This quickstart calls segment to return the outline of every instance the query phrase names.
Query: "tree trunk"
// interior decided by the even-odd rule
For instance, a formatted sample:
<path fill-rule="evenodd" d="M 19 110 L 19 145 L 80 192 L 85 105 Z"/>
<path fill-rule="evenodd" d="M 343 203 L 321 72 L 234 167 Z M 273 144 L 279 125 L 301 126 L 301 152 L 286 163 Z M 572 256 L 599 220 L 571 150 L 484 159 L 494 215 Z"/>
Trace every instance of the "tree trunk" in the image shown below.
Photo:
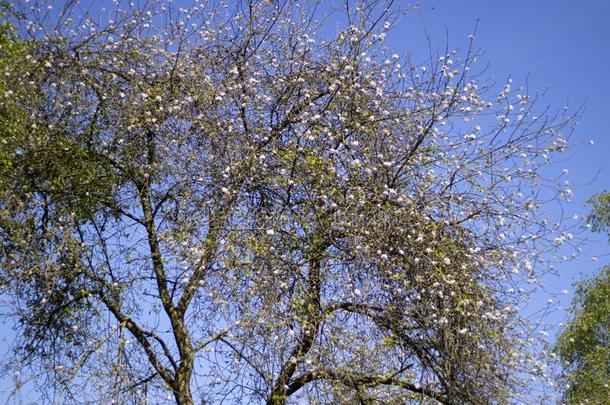
<path fill-rule="evenodd" d="M 182 344 L 182 350 L 180 351 L 183 358 L 176 372 L 172 386 L 177 405 L 194 405 L 190 384 L 191 382 L 192 373 L 194 366 L 194 352 L 190 344 L 190 341 L 186 341 L 182 339 L 178 339 Z M 178 334 L 178 336 L 186 339 L 185 335 Z M 182 331 L 182 327 L 178 330 Z"/>
<path fill-rule="evenodd" d="M 194 403 L 191 392 L 190 387 L 190 381 L 186 380 L 181 381 L 177 380 L 174 386 L 174 395 L 177 405 L 194 405 Z"/>
<path fill-rule="evenodd" d="M 284 405 L 287 403 L 287 399 L 285 395 L 285 394 L 280 395 L 272 393 L 271 397 L 267 400 L 266 405 Z"/>

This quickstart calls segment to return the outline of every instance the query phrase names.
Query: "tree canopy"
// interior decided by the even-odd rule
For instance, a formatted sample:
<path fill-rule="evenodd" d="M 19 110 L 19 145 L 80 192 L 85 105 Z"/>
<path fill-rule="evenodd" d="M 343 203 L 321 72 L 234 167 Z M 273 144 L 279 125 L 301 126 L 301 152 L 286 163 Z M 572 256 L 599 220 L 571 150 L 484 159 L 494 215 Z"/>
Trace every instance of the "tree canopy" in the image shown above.
<path fill-rule="evenodd" d="M 600 270 L 600 274 L 580 282 L 577 286 L 575 297 L 572 304 L 573 317 L 559 337 L 556 344 L 556 349 L 565 369 L 563 381 L 566 386 L 564 393 L 567 404 L 605 403 L 610 397 L 610 266 L 606 265 Z M 605 192 L 595 196 L 589 201 L 593 209 L 588 219 L 594 230 L 607 230 L 610 226 L 610 193 Z"/>
<path fill-rule="evenodd" d="M 593 232 L 600 232 L 607 233 L 610 240 L 610 192 L 604 192 L 595 195 L 587 202 L 591 208 L 591 213 L 586 219 Z"/>
<path fill-rule="evenodd" d="M 337 8 L 314 1 L 209 1 L 182 7 L 155 1 L 90 10 L 77 2 L 24 4 L 8 13 L 1 38 L 0 272 L 1 292 L 18 324 L 11 370 L 20 370 L 15 385 L 38 384 L 41 396 L 65 403 L 141 403 L 174 399 L 178 404 L 237 403 L 508 403 L 526 394 L 531 377 L 546 377 L 536 354 L 529 349 L 532 326 L 517 310 L 537 276 L 548 269 L 540 253 L 570 240 L 573 236 L 541 211 L 546 201 L 569 197 L 571 190 L 539 173 L 555 154 L 563 151 L 575 119 L 564 110 L 555 112 L 510 79 L 499 85 L 485 78 L 472 37 L 464 50 L 432 53 L 422 62 L 392 52 L 384 41 L 403 11 L 390 1 L 347 1 Z"/>

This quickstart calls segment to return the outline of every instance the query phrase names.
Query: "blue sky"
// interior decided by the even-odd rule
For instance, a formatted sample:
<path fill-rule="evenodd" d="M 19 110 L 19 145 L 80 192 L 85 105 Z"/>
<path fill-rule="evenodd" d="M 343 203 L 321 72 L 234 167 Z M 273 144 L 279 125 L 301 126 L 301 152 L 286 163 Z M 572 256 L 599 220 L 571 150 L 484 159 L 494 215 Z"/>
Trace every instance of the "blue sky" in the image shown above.
<path fill-rule="evenodd" d="M 489 64 L 486 74 L 493 77 L 501 84 L 510 75 L 516 85 L 523 84 L 527 75 L 530 90 L 546 91 L 543 102 L 557 109 L 567 104 L 574 110 L 585 102 L 585 108 L 576 130 L 570 139 L 571 148 L 567 154 L 567 160 L 556 166 L 556 170 L 569 169 L 567 178 L 574 192 L 573 204 L 565 206 L 567 213 L 583 215 L 588 213 L 584 203 L 592 194 L 610 189 L 610 130 L 606 120 L 610 115 L 610 25 L 606 20 L 610 12 L 610 1 L 594 0 L 577 2 L 562 0 L 511 1 L 431 0 L 422 2 L 420 9 L 404 17 L 389 39 L 392 46 L 398 51 L 412 52 L 416 55 L 427 55 L 426 34 L 431 37 L 433 48 L 443 49 L 448 38 L 449 49 L 464 49 L 468 43 L 468 36 L 478 24 L 474 45 L 483 50 L 479 65 Z M 584 247 L 583 254 L 577 261 L 562 267 L 561 280 L 552 280 L 560 290 L 569 287 L 572 279 L 580 274 L 591 275 L 608 259 L 609 249 L 604 235 L 586 234 L 588 241 Z M 594 262 L 591 256 L 599 256 L 599 261 Z"/>
<path fill-rule="evenodd" d="M 588 197 L 597 192 L 610 189 L 610 129 L 606 120 L 610 118 L 610 26 L 606 19 L 610 13 L 610 1 L 604 0 L 573 1 L 563 0 L 516 0 L 510 1 L 430 0 L 423 2 L 419 10 L 404 17 L 389 39 L 391 46 L 400 52 L 411 52 L 424 58 L 427 54 L 426 32 L 431 37 L 433 48 L 443 49 L 447 37 L 451 49 L 463 49 L 468 43 L 468 37 L 479 20 L 475 45 L 485 51 L 480 64 L 490 63 L 487 73 L 502 82 L 511 74 L 516 85 L 521 84 L 529 72 L 529 87 L 535 90 L 547 90 L 544 101 L 559 109 L 567 102 L 574 109 L 586 101 L 585 111 L 571 140 L 572 148 L 568 154 L 570 159 L 557 167 L 558 171 L 567 167 L 574 192 L 573 204 L 565 207 L 569 214 L 586 215 L 584 203 Z M 570 288 L 575 279 L 594 274 L 602 264 L 610 262 L 610 252 L 605 235 L 589 234 L 582 254 L 577 260 L 558 267 L 562 276 L 547 278 L 549 291 L 556 293 Z M 557 324 L 566 317 L 560 309 L 550 319 Z M 571 298 L 571 293 L 560 298 L 559 305 L 567 306 Z M 541 293 L 534 305 L 544 305 L 547 295 Z M 3 382 L 0 386 L 0 402 L 3 402 L 6 386 Z M 599 256 L 598 262 L 592 260 L 592 256 Z M 591 139 L 595 141 L 594 146 L 587 143 Z"/>
<path fill-rule="evenodd" d="M 487 73 L 502 81 L 510 74 L 518 86 L 529 72 L 529 87 L 538 90 L 548 89 L 545 99 L 548 104 L 558 108 L 568 102 L 573 109 L 586 102 L 585 111 L 572 141 L 571 159 L 564 164 L 570 171 L 570 178 L 575 184 L 575 201 L 580 204 L 592 194 L 610 188 L 610 131 L 605 120 L 610 114 L 610 24 L 606 21 L 610 11 L 610 2 L 598 0 L 576 2 L 563 0 L 505 1 L 444 0 L 424 2 L 420 10 L 404 18 L 392 39 L 393 45 L 404 50 L 417 49 L 424 45 L 424 29 L 432 38 L 433 45 L 443 48 L 447 32 L 451 49 L 467 46 L 467 38 L 479 18 L 476 43 L 485 53 L 481 60 L 490 64 Z M 590 139 L 596 140 L 593 146 L 584 143 Z M 579 210 L 584 213 L 584 207 L 580 206 Z"/>

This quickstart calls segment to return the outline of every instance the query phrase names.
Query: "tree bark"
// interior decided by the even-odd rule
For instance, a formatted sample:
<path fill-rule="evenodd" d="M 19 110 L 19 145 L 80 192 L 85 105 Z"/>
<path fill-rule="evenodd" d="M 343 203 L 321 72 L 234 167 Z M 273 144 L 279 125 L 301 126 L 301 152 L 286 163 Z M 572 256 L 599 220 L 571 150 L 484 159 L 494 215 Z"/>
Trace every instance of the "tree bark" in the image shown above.
<path fill-rule="evenodd" d="M 190 383 L 186 383 L 184 384 L 180 384 L 179 389 L 181 390 L 176 390 L 174 393 L 175 400 L 177 405 L 194 405 L 194 403 L 190 389 Z"/>

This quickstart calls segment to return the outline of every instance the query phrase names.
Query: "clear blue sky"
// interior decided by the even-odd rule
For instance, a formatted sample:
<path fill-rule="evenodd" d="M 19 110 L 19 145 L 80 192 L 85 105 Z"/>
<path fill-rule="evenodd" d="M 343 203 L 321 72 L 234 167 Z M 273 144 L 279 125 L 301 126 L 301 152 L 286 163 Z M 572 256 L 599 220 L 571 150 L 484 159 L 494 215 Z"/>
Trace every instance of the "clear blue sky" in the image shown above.
<path fill-rule="evenodd" d="M 610 188 L 610 131 L 606 119 L 610 117 L 610 24 L 607 19 L 610 14 L 610 0 L 586 0 L 577 2 L 565 0 L 462 1 L 442 0 L 424 1 L 419 11 L 411 14 L 403 19 L 397 31 L 392 37 L 392 44 L 399 49 L 425 52 L 424 30 L 432 37 L 433 46 L 444 47 L 447 29 L 450 48 L 462 48 L 467 45 L 467 38 L 479 18 L 475 44 L 486 52 L 481 59 L 490 64 L 488 72 L 502 82 L 510 74 L 518 86 L 529 71 L 529 88 L 540 90 L 548 89 L 545 101 L 560 109 L 567 101 L 574 109 L 586 101 L 586 109 L 572 140 L 573 148 L 570 161 L 564 164 L 570 171 L 569 179 L 576 185 L 574 202 L 581 203 L 593 193 Z M 595 139 L 595 146 L 575 145 Z"/>
<path fill-rule="evenodd" d="M 576 131 L 571 139 L 572 149 L 568 154 L 569 160 L 556 169 L 568 168 L 570 173 L 566 178 L 573 183 L 574 205 L 566 207 L 570 213 L 585 214 L 587 210 L 583 203 L 591 194 L 610 189 L 610 129 L 608 122 L 610 115 L 610 24 L 607 19 L 610 14 L 610 0 L 570 1 L 566 0 L 460 1 L 424 1 L 419 11 L 404 18 L 392 41 L 396 48 L 421 50 L 425 30 L 432 37 L 433 45 L 444 46 L 447 32 L 451 48 L 465 47 L 466 39 L 479 19 L 475 43 L 486 52 L 482 60 L 490 64 L 488 72 L 502 82 L 510 74 L 517 85 L 522 82 L 528 72 L 530 89 L 547 90 L 544 100 L 558 109 L 568 102 L 573 109 L 585 102 L 585 110 Z M 562 268 L 561 287 L 580 273 L 590 275 L 610 258 L 601 256 L 610 252 L 604 236 L 590 235 L 592 239 L 586 244 L 583 256 L 576 262 Z M 593 262 L 590 256 L 600 256 L 599 262 Z M 587 144 L 590 139 L 595 141 L 594 145 Z"/>
<path fill-rule="evenodd" d="M 565 0 L 516 0 L 508 1 L 460 0 L 431 0 L 423 2 L 420 10 L 404 17 L 396 30 L 390 37 L 390 44 L 398 51 L 411 51 L 424 57 L 428 54 L 425 33 L 431 35 L 433 46 L 443 49 L 447 32 L 450 48 L 464 48 L 478 18 L 476 45 L 486 51 L 481 61 L 490 63 L 487 73 L 502 81 L 510 74 L 518 86 L 529 72 L 530 89 L 548 90 L 545 97 L 547 103 L 560 109 L 567 101 L 574 108 L 586 101 L 586 110 L 571 141 L 573 148 L 569 153 L 570 159 L 556 170 L 567 168 L 570 172 L 568 177 L 575 193 L 573 205 L 567 207 L 569 214 L 586 215 L 584 201 L 594 193 L 610 189 L 610 51 L 610 0 L 585 0 L 577 2 Z M 582 275 L 592 275 L 602 264 L 610 262 L 609 248 L 604 236 L 591 235 L 579 260 L 560 266 L 561 277 L 547 279 L 551 292 L 559 293 L 563 289 L 570 289 L 572 281 Z M 564 316 L 560 311 L 551 317 L 555 323 L 561 321 Z M 565 307 L 572 297 L 570 293 L 559 300 Z M 4 398 L 6 383 L 0 384 L 0 403 Z M 546 296 L 541 295 L 537 304 L 543 306 Z M 594 262 L 590 256 L 600 256 L 600 261 Z M 595 140 L 594 146 L 587 143 L 588 139 Z"/>

